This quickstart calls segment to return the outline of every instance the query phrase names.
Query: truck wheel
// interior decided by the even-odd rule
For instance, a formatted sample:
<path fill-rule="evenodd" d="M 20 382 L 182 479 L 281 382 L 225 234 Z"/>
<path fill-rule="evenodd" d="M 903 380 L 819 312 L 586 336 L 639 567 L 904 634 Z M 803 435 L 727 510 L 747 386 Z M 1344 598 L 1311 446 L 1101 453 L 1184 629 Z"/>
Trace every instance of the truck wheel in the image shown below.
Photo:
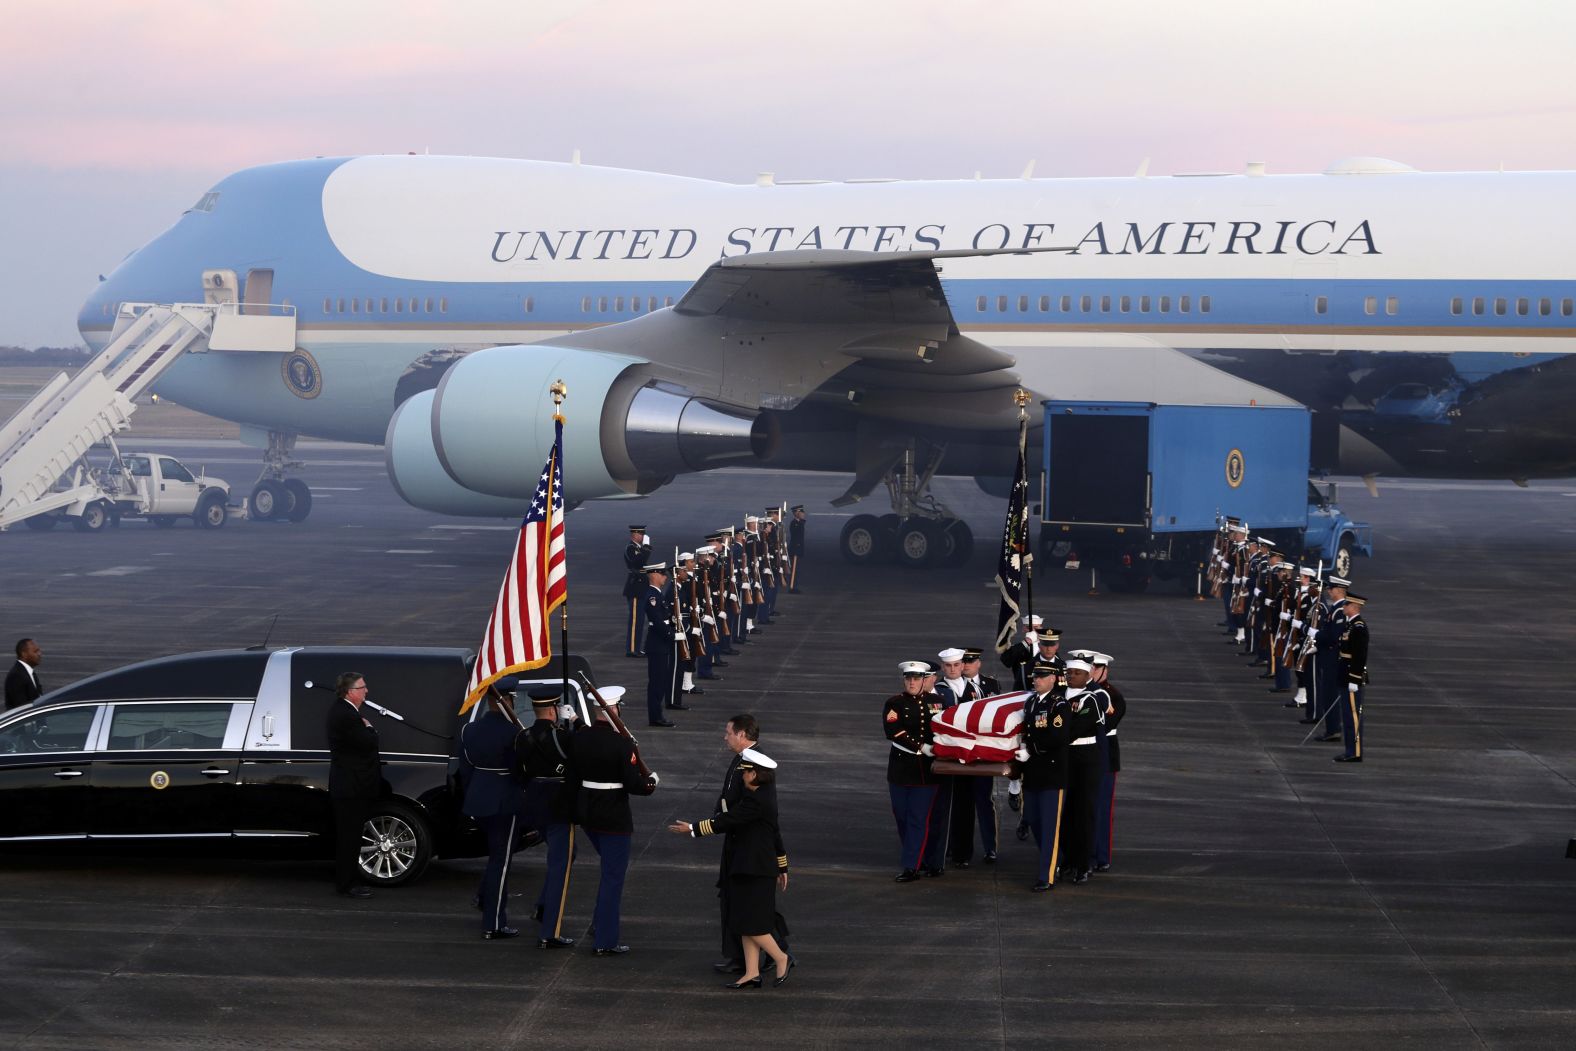
<path fill-rule="evenodd" d="M 942 541 L 942 551 L 941 564 L 951 567 L 965 565 L 973 554 L 974 538 L 970 527 L 962 519 L 954 519 L 943 524 L 941 533 Z"/>
<path fill-rule="evenodd" d="M 1353 549 L 1349 535 L 1343 535 L 1335 557 L 1333 565 L 1335 574 L 1344 578 L 1350 579 L 1353 557 Z"/>
<path fill-rule="evenodd" d="M 287 505 L 288 497 L 281 483 L 269 479 L 258 482 L 251 494 L 248 507 L 249 515 L 252 519 L 260 521 L 270 521 L 278 518 Z"/>
<path fill-rule="evenodd" d="M 433 851 L 433 835 L 425 819 L 412 808 L 400 802 L 390 800 L 377 803 L 363 826 L 358 853 L 359 869 L 370 884 L 391 887 L 414 881 L 420 876 L 431 859 Z"/>
<path fill-rule="evenodd" d="M 30 529 L 37 531 L 48 531 L 53 529 L 59 520 L 55 514 L 42 514 L 25 519 L 25 525 Z"/>
<path fill-rule="evenodd" d="M 283 485 L 290 502 L 284 515 L 291 523 L 299 523 L 305 520 L 310 513 L 313 500 L 309 487 L 299 479 L 292 478 L 284 481 Z"/>
<path fill-rule="evenodd" d="M 107 523 L 109 516 L 107 510 L 101 500 L 87 504 L 82 515 L 75 518 L 72 523 L 79 532 L 97 532 L 103 529 Z"/>
<path fill-rule="evenodd" d="M 882 556 L 884 549 L 879 521 L 874 515 L 863 514 L 854 516 L 843 527 L 840 537 L 840 546 L 846 560 L 854 564 L 869 564 Z"/>
<path fill-rule="evenodd" d="M 175 520 L 174 516 L 164 515 L 151 515 L 148 520 L 157 528 L 166 529 L 171 528 L 175 525 Z"/>
<path fill-rule="evenodd" d="M 927 519 L 911 518 L 902 523 L 898 529 L 896 549 L 898 561 L 908 568 L 925 568 L 937 562 L 943 552 L 943 542 L 939 525 Z"/>
<path fill-rule="evenodd" d="M 213 529 L 221 528 L 227 520 L 228 512 L 224 495 L 216 492 L 205 498 L 193 516 L 194 521 L 200 528 Z"/>

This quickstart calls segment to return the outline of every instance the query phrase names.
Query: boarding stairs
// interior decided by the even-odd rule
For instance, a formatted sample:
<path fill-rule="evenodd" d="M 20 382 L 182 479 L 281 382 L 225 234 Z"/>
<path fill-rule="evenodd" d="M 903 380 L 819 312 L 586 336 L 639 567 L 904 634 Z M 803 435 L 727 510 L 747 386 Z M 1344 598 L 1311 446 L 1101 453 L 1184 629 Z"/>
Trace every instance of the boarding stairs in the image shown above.
<path fill-rule="evenodd" d="M 59 373 L 0 428 L 0 530 L 38 515 L 59 511 L 78 516 L 89 502 L 106 497 L 102 472 L 95 472 L 84 458 L 90 449 L 128 428 L 140 397 L 186 352 L 203 353 L 218 349 L 288 351 L 294 347 L 295 317 L 253 316 L 240 313 L 235 303 L 173 304 L 124 303 L 120 307 L 111 342 L 74 376 Z"/>

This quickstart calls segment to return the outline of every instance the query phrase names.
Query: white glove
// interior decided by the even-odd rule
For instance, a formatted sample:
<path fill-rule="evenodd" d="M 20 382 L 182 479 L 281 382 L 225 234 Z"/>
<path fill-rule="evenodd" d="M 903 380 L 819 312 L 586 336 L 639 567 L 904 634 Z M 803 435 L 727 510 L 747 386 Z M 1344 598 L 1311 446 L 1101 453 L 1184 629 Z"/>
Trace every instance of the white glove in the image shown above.
<path fill-rule="evenodd" d="M 1316 640 L 1319 633 L 1319 629 L 1312 629 L 1308 635 L 1308 641 L 1312 642 Z"/>
<path fill-rule="evenodd" d="M 691 628 L 691 634 L 695 636 L 699 637 L 703 635 L 702 629 L 698 626 Z"/>
<path fill-rule="evenodd" d="M 642 546 L 648 546 L 652 543 L 649 534 L 643 534 L 642 539 Z"/>
<path fill-rule="evenodd" d="M 1038 640 L 1037 632 L 1029 631 L 1024 633 L 1024 640 L 1032 650 L 1037 648 Z"/>
<path fill-rule="evenodd" d="M 649 777 L 649 781 L 653 788 L 660 784 L 660 777 L 656 772 L 652 772 Z"/>
<path fill-rule="evenodd" d="M 706 615 L 702 617 L 702 623 L 709 625 L 716 625 L 716 619 L 712 616 Z"/>
<path fill-rule="evenodd" d="M 1360 685 L 1356 683 L 1348 683 L 1348 691 L 1351 693 L 1356 693 L 1360 690 Z"/>
<path fill-rule="evenodd" d="M 1299 619 L 1292 619 L 1292 627 L 1301 630 L 1304 626 L 1304 622 Z"/>
<path fill-rule="evenodd" d="M 926 744 L 922 745 L 921 754 L 925 756 L 934 756 L 933 746 L 927 742 Z"/>
<path fill-rule="evenodd" d="M 1020 746 L 1015 753 L 1015 758 L 1020 762 L 1025 762 L 1029 760 L 1030 754 L 1027 748 Z"/>
<path fill-rule="evenodd" d="M 1290 613 L 1280 613 L 1279 618 L 1282 622 L 1286 622 L 1292 619 Z"/>

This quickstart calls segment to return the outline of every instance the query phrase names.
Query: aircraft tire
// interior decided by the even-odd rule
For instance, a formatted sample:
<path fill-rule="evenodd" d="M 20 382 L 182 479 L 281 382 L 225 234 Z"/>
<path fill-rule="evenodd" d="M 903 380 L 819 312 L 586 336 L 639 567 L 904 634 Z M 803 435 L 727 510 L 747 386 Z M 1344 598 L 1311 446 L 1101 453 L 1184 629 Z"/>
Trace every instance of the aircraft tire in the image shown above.
<path fill-rule="evenodd" d="M 916 569 L 925 568 L 937 563 L 942 556 L 944 544 L 939 524 L 928 519 L 912 518 L 905 521 L 899 528 L 897 536 L 897 559 L 903 566 Z"/>
<path fill-rule="evenodd" d="M 308 517 L 312 508 L 313 498 L 310 488 L 301 479 L 291 478 L 282 482 L 290 502 L 283 515 L 292 523 L 300 523 Z"/>
<path fill-rule="evenodd" d="M 283 485 L 279 482 L 270 479 L 266 479 L 257 483 L 249 497 L 248 506 L 249 516 L 255 521 L 272 521 L 281 517 L 288 505 L 289 497 Z"/>
<path fill-rule="evenodd" d="M 887 549 L 884 533 L 879 520 L 873 515 L 864 514 L 854 516 L 844 526 L 840 535 L 840 547 L 846 561 L 857 565 L 870 564 L 880 559 Z"/>
<path fill-rule="evenodd" d="M 973 554 L 974 538 L 970 527 L 962 519 L 954 519 L 942 524 L 942 540 L 943 552 L 941 563 L 952 568 L 966 564 Z"/>

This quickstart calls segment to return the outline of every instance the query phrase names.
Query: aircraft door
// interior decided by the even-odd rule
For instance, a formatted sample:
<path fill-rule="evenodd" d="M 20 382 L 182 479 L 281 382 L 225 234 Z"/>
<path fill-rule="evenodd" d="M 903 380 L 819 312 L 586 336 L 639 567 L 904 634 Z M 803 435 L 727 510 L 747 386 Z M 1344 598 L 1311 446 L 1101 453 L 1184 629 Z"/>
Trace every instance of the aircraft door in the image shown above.
<path fill-rule="evenodd" d="M 1292 337 L 1290 349 L 1324 352 L 1337 350 L 1333 330 L 1337 306 L 1332 293 L 1336 283 L 1337 265 L 1330 262 L 1299 262 L 1294 265 L 1295 286 L 1303 300 L 1288 316 L 1301 315 L 1304 319 L 1304 335 Z"/>
<path fill-rule="evenodd" d="M 270 269 L 253 269 L 248 272 L 243 294 L 241 312 L 245 314 L 268 315 L 268 305 L 271 301 L 274 271 Z"/>

